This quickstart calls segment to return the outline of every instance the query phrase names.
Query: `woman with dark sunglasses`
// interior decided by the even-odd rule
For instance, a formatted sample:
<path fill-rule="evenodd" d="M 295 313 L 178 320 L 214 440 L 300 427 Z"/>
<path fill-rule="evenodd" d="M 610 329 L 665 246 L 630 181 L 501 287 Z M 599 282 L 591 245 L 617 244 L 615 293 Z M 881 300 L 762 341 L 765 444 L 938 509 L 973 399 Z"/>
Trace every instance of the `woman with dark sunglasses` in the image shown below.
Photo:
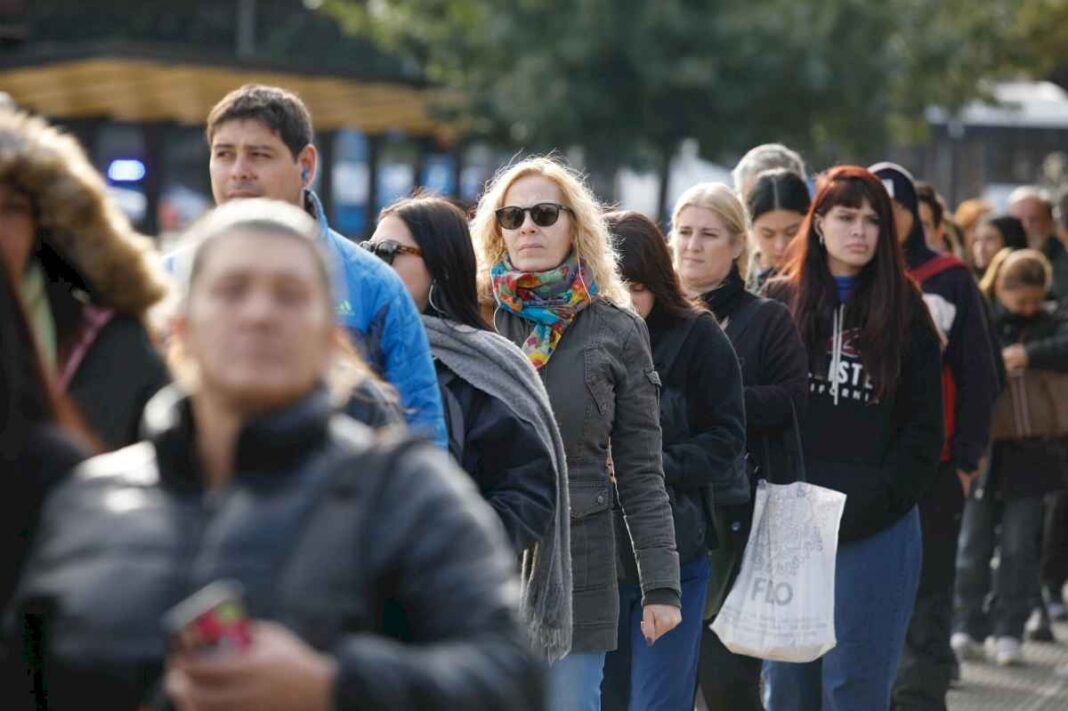
<path fill-rule="evenodd" d="M 465 214 L 449 201 L 435 197 L 405 198 L 382 210 L 375 233 L 365 247 L 394 266 L 423 316 L 442 393 L 451 453 L 478 486 L 482 495 L 498 514 L 522 568 L 524 586 L 523 613 L 528 623 L 532 643 L 548 662 L 566 655 L 571 637 L 571 575 L 568 536 L 566 469 L 563 447 L 547 394 L 533 367 L 515 345 L 492 331 L 480 313 L 476 284 L 476 259 Z"/>
<path fill-rule="evenodd" d="M 480 273 L 485 300 L 497 304 L 493 319 L 496 330 L 521 347 L 544 381 L 564 443 L 569 475 L 574 624 L 571 651 L 551 672 L 550 709 L 598 710 L 605 654 L 616 648 L 619 604 L 612 505 L 616 490 L 635 555 L 643 599 L 641 629 L 649 645 L 680 624 L 680 573 L 670 506 L 664 482 L 657 398 L 659 379 L 653 366 L 646 325 L 630 307 L 630 296 L 616 269 L 616 257 L 597 201 L 578 175 L 549 158 L 532 158 L 501 171 L 481 199 L 472 230 L 481 250 Z"/>

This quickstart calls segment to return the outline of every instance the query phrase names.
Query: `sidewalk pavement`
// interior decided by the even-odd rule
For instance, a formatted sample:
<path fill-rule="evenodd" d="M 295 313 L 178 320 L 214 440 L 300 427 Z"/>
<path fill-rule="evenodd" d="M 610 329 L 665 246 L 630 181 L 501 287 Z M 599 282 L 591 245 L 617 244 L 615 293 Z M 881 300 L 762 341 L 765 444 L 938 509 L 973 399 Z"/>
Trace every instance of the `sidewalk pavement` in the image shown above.
<path fill-rule="evenodd" d="M 1068 711 L 1068 623 L 1055 624 L 1056 643 L 1043 643 L 1027 642 L 1024 646 L 1024 665 L 1004 668 L 990 663 L 967 662 L 963 665 L 961 684 L 950 692 L 948 699 L 948 711 Z"/>

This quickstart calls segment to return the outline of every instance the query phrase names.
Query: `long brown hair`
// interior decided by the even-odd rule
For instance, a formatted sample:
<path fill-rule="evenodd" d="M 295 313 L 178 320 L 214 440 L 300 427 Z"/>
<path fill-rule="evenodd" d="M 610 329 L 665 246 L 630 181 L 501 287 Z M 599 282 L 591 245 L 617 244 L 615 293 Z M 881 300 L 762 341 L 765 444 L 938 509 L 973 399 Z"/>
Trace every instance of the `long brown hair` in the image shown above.
<path fill-rule="evenodd" d="M 790 307 L 803 339 L 813 366 L 825 357 L 833 313 L 839 303 L 836 283 L 829 269 L 827 252 L 814 225 L 815 217 L 823 217 L 836 205 L 859 208 L 867 201 L 878 216 L 879 232 L 874 257 L 859 273 L 853 295 L 844 309 L 846 327 L 859 329 L 858 344 L 862 359 L 880 397 L 894 391 L 900 377 L 903 357 L 909 343 L 908 332 L 917 308 L 924 309 L 922 315 L 929 320 L 916 286 L 905 273 L 903 250 L 897 240 L 890 197 L 880 181 L 869 171 L 857 166 L 840 166 L 830 170 L 819 182 L 817 193 L 791 251 L 783 276 L 791 291 Z"/>
<path fill-rule="evenodd" d="M 665 238 L 655 223 L 640 213 L 633 211 L 617 211 L 606 214 L 604 219 L 612 236 L 613 246 L 619 257 L 620 274 L 625 282 L 641 284 L 653 294 L 657 306 L 668 316 L 675 319 L 686 319 L 698 313 L 699 309 L 685 294 L 673 265 Z"/>

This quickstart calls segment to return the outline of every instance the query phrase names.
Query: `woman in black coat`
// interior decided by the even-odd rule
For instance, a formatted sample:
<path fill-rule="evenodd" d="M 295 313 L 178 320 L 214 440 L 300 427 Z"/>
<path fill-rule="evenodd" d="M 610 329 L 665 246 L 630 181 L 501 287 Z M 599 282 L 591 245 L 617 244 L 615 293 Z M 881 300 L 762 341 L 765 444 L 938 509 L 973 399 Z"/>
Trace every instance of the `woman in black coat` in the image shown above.
<path fill-rule="evenodd" d="M 745 506 L 751 494 L 742 461 L 745 449 L 745 416 L 742 397 L 742 379 L 735 354 L 712 315 L 686 297 L 674 271 L 666 242 L 654 222 L 636 212 L 619 212 L 605 216 L 620 258 L 621 275 L 630 287 L 633 304 L 648 326 L 654 363 L 662 383 L 660 411 L 665 479 L 671 503 L 681 570 L 682 623 L 675 631 L 650 646 L 642 635 L 639 579 L 621 517 L 617 518 L 620 587 L 619 648 L 606 657 L 602 709 L 690 708 L 693 701 L 704 609 L 710 575 L 708 548 L 716 546 L 711 507 Z"/>
<path fill-rule="evenodd" d="M 750 487 L 765 478 L 780 484 L 794 481 L 799 458 L 795 422 L 807 399 L 807 353 L 787 308 L 780 303 L 756 296 L 745 289 L 742 273 L 746 261 L 747 213 L 734 193 L 721 184 L 698 184 L 682 195 L 674 211 L 672 237 L 675 256 L 686 290 L 699 297 L 720 322 L 738 357 L 743 378 L 750 480 Z M 711 630 L 706 628 L 703 635 L 703 653 L 701 663 L 701 688 L 709 709 L 761 709 L 759 686 L 761 660 L 730 653 Z M 732 512 L 742 548 L 753 512 L 750 505 Z M 759 183 L 766 191 L 776 184 L 774 175 L 764 174 Z M 786 181 L 800 179 L 785 172 Z"/>
<path fill-rule="evenodd" d="M 552 460 L 553 442 L 542 442 L 534 430 L 499 393 L 487 392 L 487 383 L 480 388 L 458 374 L 447 364 L 453 360 L 440 347 L 435 355 L 435 364 L 443 394 L 451 451 L 458 463 L 473 477 L 487 500 L 498 512 L 518 556 L 542 540 L 553 518 L 556 496 L 555 466 Z M 405 198 L 382 211 L 375 233 L 363 246 L 386 261 L 396 270 L 423 316 L 428 331 L 434 321 L 446 321 L 456 334 L 467 334 L 468 339 L 490 338 L 507 345 L 503 337 L 471 335 L 471 329 L 492 333 L 480 312 L 476 284 L 477 265 L 466 218 L 461 210 L 440 197 Z M 473 362 L 471 368 L 494 368 L 495 362 Z M 506 346 L 521 364 L 524 357 L 519 349 Z"/>
<path fill-rule="evenodd" d="M 520 348 L 492 331 L 481 315 L 476 286 L 477 265 L 467 220 L 462 210 L 443 198 L 424 196 L 403 199 L 382 210 L 374 236 L 362 245 L 394 267 L 421 312 L 442 393 L 451 453 L 499 516 L 524 574 L 524 600 L 522 608 L 530 629 L 532 646 L 550 663 L 568 652 L 571 636 L 571 592 L 567 476 L 562 443 L 545 388 Z"/>

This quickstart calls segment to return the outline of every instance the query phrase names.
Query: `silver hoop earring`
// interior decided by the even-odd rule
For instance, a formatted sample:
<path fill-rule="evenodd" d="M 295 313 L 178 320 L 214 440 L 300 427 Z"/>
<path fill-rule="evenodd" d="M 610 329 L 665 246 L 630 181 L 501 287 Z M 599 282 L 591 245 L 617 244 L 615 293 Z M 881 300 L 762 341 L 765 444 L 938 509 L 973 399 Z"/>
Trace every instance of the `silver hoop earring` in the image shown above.
<path fill-rule="evenodd" d="M 435 290 L 437 286 L 437 282 L 433 280 L 428 295 L 428 302 L 431 308 L 433 308 L 437 313 L 443 317 L 447 316 L 446 315 L 445 311 L 434 302 Z"/>

